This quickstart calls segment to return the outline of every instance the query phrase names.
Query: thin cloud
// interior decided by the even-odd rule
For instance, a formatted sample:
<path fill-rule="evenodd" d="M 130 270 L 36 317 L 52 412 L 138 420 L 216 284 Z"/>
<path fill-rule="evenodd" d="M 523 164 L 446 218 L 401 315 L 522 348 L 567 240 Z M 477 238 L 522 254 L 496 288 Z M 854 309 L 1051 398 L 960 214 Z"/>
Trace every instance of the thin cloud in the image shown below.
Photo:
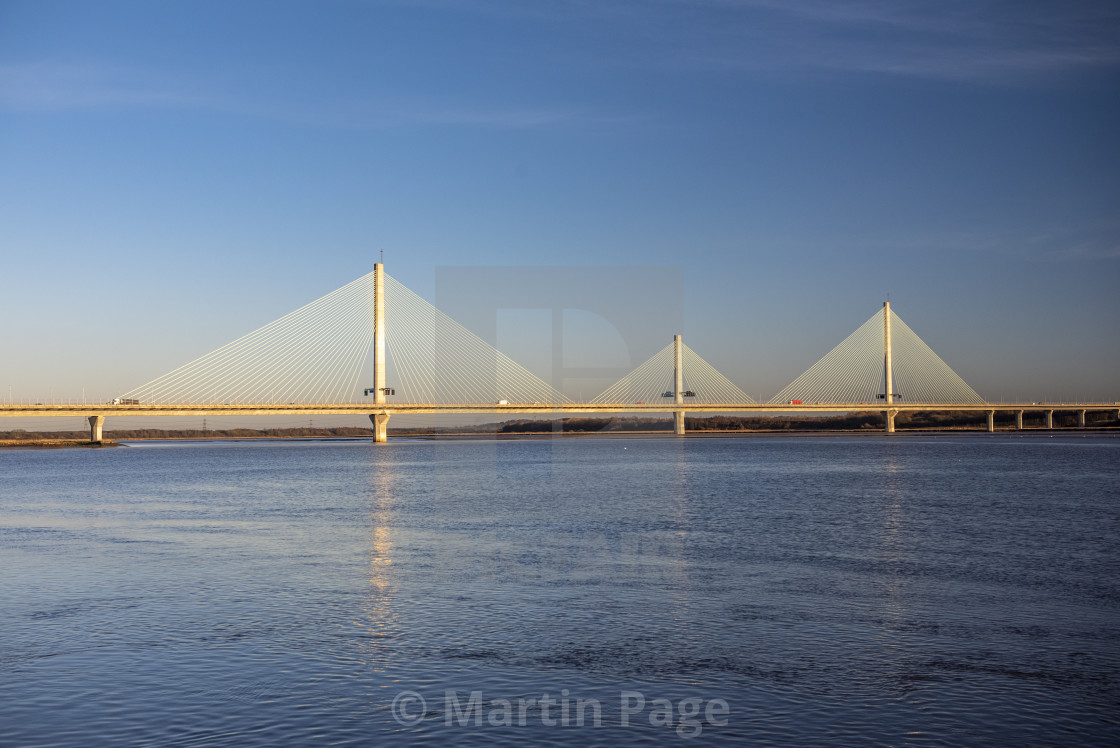
<path fill-rule="evenodd" d="M 496 129 L 523 129 L 609 125 L 633 121 L 630 117 L 599 114 L 576 107 L 550 106 L 512 106 L 497 102 L 483 102 L 457 97 L 415 94 L 384 93 L 367 95 L 346 100 L 319 100 L 313 105 L 298 106 L 284 101 L 256 102 L 249 99 L 229 100 L 224 109 L 246 115 L 310 126 L 357 130 L 370 130 L 409 127 L 462 127 Z"/>
<path fill-rule="evenodd" d="M 627 65 L 731 69 L 745 72 L 774 73 L 806 71 L 881 74 L 966 81 L 1005 83 L 1028 80 L 1037 75 L 1120 66 L 1120 6 L 1089 0 L 1067 0 L 1061 3 L 1024 0 L 675 0 L 555 0 L 549 3 L 526 3 L 507 0 L 419 0 L 428 6 L 447 11 L 514 17 L 522 21 L 599 29 L 617 39 L 616 61 Z M 401 0 L 382 0 L 398 6 Z"/>
<path fill-rule="evenodd" d="M 517 129 L 610 123 L 622 118 L 597 115 L 576 107 L 550 106 L 513 106 L 498 102 L 487 102 L 461 96 L 443 96 L 416 94 L 386 93 L 360 96 L 347 101 L 324 101 L 311 113 L 295 114 L 300 120 L 335 127 L 358 129 L 369 129 L 411 126 L 456 126 L 507 129 Z M 274 113 L 278 117 L 288 117 L 281 108 Z"/>
<path fill-rule="evenodd" d="M 41 111 L 133 107 L 195 107 L 208 105 L 207 98 L 162 84 L 149 74 L 127 69 L 53 64 L 49 63 L 30 63 L 26 64 L 0 66 L 0 107 L 10 111 Z"/>
<path fill-rule="evenodd" d="M 708 32 L 708 46 L 694 39 L 680 59 L 698 64 L 758 71 L 801 70 L 882 74 L 967 81 L 1015 83 L 1042 75 L 1120 66 L 1120 12 L 1097 3 L 1055 4 L 986 2 L 904 2 L 900 0 L 841 3 L 812 0 L 779 3 L 771 0 L 709 0 L 707 7 L 717 9 L 724 18 L 724 29 Z"/>
<path fill-rule="evenodd" d="M 111 67 L 35 64 L 0 66 L 0 110 L 30 112 L 50 112 L 83 110 L 160 109 L 204 110 L 316 126 L 350 129 L 372 129 L 411 126 L 455 126 L 506 129 L 520 129 L 565 126 L 600 125 L 633 121 L 625 116 L 595 114 L 579 108 L 515 106 L 451 100 L 435 96 L 385 94 L 381 96 L 373 95 L 351 101 L 321 100 L 312 105 L 280 100 L 265 100 L 255 95 L 219 94 L 202 95 L 190 92 L 190 87 L 159 78 L 152 73 Z"/>
<path fill-rule="evenodd" d="M 921 254 L 950 252 L 967 254 L 1012 256 L 1037 263 L 1080 261 L 1107 261 L 1120 259 L 1120 224 L 1113 222 L 1097 222 L 1090 225 L 1059 225 L 964 231 L 945 230 L 926 233 L 908 231 L 903 234 L 877 232 L 870 234 L 828 239 L 820 248 L 847 252 L 860 251 L 874 253 L 889 251 Z"/>
<path fill-rule="evenodd" d="M 1048 259 L 1063 260 L 1113 260 L 1120 259 L 1120 244 L 1105 246 L 1090 244 L 1084 244 L 1068 247 L 1060 254 Z"/>

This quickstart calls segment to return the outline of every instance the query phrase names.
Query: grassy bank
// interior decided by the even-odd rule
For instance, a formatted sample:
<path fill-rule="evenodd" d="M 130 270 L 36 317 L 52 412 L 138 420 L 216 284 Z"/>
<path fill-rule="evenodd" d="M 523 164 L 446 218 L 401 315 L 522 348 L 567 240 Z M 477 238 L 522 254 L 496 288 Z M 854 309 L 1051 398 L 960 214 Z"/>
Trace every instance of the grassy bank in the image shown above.
<path fill-rule="evenodd" d="M 96 448 L 121 446 L 115 441 L 107 440 L 94 443 L 90 442 L 88 438 L 82 439 L 38 438 L 4 439 L 0 439 L 0 449 L 11 448 L 51 449 L 56 448 Z"/>

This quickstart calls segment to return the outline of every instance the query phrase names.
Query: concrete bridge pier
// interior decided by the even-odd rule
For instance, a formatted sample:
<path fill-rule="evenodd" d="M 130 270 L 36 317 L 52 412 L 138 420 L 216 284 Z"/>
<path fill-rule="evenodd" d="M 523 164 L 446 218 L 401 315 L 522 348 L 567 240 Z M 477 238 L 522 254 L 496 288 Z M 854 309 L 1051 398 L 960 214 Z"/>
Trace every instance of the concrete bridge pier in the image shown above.
<path fill-rule="evenodd" d="M 88 419 L 90 426 L 90 443 L 100 443 L 103 439 L 103 425 L 106 417 L 99 415 L 95 415 L 93 416 L 89 416 Z"/>
<path fill-rule="evenodd" d="M 1049 411 L 1046 411 L 1045 418 L 1045 428 L 1049 429 L 1053 429 L 1053 410 Z"/>
<path fill-rule="evenodd" d="M 1024 411 L 1020 410 L 1016 412 L 1016 430 L 1023 430 L 1024 426 Z"/>
<path fill-rule="evenodd" d="M 387 441 L 387 424 L 391 415 L 387 413 L 369 414 L 372 425 L 374 434 L 374 443 L 383 443 Z"/>
<path fill-rule="evenodd" d="M 1083 409 L 1078 412 L 1078 423 L 1079 427 L 1084 428 L 1086 425 L 1086 410 Z"/>
<path fill-rule="evenodd" d="M 898 411 L 896 410 L 883 411 L 884 421 L 884 429 L 885 433 L 895 433 L 895 417 Z"/>
<path fill-rule="evenodd" d="M 994 419 L 995 411 L 990 409 L 987 413 L 987 430 L 990 434 L 995 431 Z"/>
<path fill-rule="evenodd" d="M 674 335 L 674 403 L 679 405 L 683 404 L 684 389 L 683 370 L 683 348 L 682 335 Z M 676 410 L 674 414 L 674 433 L 682 437 L 685 433 L 685 410 Z"/>

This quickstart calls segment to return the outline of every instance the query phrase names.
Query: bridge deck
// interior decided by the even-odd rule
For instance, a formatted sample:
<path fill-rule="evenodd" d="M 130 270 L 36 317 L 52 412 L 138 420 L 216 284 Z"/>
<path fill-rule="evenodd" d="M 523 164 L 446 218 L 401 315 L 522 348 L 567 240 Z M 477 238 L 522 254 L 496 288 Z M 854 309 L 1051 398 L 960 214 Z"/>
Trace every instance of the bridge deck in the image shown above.
<path fill-rule="evenodd" d="M 381 406 L 370 403 L 254 403 L 202 404 L 189 403 L 120 405 L 107 404 L 0 404 L 0 417 L 127 416 L 334 415 L 365 415 L 373 413 L 406 414 L 530 414 L 565 415 L 625 413 L 644 414 L 667 414 L 682 410 L 691 413 L 753 413 L 814 412 L 823 413 L 890 410 L 899 412 L 962 411 L 978 412 L 995 411 L 1096 411 L 1120 409 L 1120 402 L 946 403 L 894 403 L 890 405 L 865 403 L 805 403 L 801 404 L 731 403 L 679 403 L 514 403 L 504 404 L 482 403 L 391 403 Z"/>

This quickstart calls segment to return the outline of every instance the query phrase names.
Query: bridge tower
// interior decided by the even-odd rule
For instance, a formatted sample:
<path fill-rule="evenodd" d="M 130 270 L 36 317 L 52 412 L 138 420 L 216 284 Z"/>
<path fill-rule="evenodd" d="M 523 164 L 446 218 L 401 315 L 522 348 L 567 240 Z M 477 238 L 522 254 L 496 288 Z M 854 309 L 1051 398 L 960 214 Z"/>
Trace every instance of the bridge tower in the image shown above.
<path fill-rule="evenodd" d="M 893 404 L 893 385 L 891 339 L 891 321 L 890 304 L 889 300 L 883 303 L 884 329 L 884 375 L 885 391 L 884 396 L 887 409 L 883 412 L 884 418 L 884 429 L 886 433 L 895 433 L 895 416 L 897 411 L 889 407 Z"/>
<path fill-rule="evenodd" d="M 374 270 L 374 354 L 373 360 L 375 405 L 382 406 L 386 405 L 385 348 L 385 315 L 384 274 L 383 263 L 375 263 Z M 373 424 L 374 441 L 380 443 L 387 441 L 387 424 L 390 414 L 382 409 L 368 416 Z"/>
<path fill-rule="evenodd" d="M 684 386 L 683 381 L 683 351 L 682 336 L 678 333 L 674 338 L 674 404 L 683 405 Z M 685 412 L 682 408 L 674 411 L 674 431 L 677 436 L 685 435 Z"/>

